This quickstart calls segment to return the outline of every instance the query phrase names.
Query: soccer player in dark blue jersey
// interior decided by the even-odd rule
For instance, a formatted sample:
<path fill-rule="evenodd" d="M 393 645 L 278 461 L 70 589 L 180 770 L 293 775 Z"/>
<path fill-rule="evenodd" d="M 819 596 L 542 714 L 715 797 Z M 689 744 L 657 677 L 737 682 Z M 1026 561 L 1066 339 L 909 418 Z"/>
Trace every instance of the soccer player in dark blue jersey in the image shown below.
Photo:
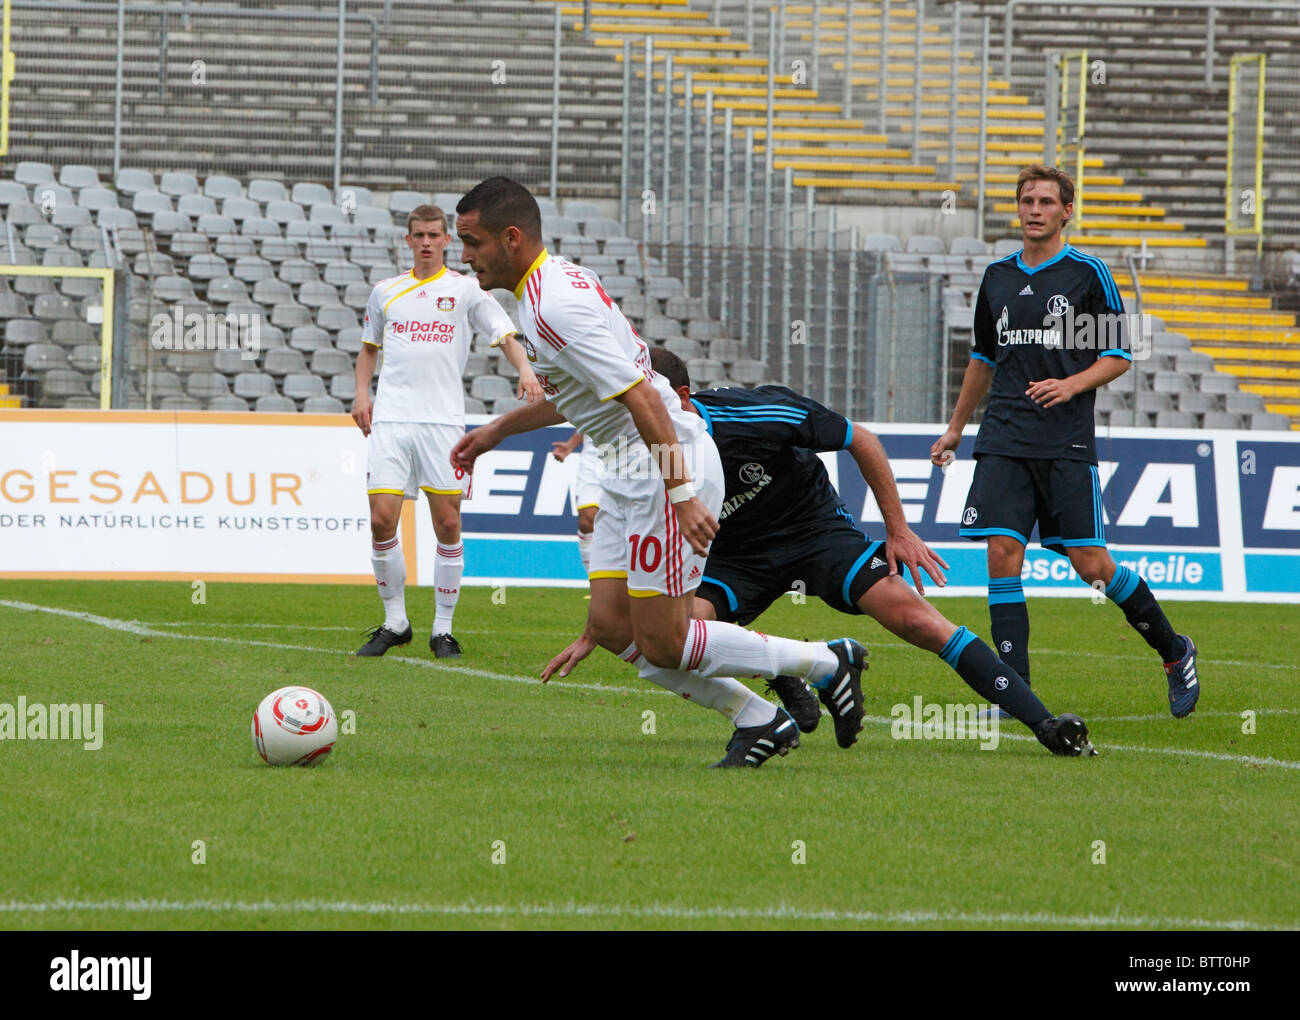
<path fill-rule="evenodd" d="M 908 642 L 939 655 L 973 690 L 1025 724 L 1054 753 L 1073 756 L 1094 752 L 1082 720 L 1070 714 L 1054 717 L 1020 677 L 973 633 L 952 623 L 923 598 L 923 572 L 943 586 L 946 564 L 908 526 L 884 449 L 871 431 L 784 387 L 728 388 L 691 393 L 686 366 L 671 351 L 651 349 L 653 370 L 667 378 L 686 408 L 703 417 L 718 448 L 726 481 L 725 500 L 693 609 L 695 617 L 748 625 L 788 590 L 800 590 L 847 614 L 866 614 Z M 816 452 L 848 449 L 875 495 L 885 521 L 886 539 L 873 541 L 855 526 Z M 820 711 L 807 686 L 795 677 L 778 677 L 769 683 L 805 733 L 816 727 Z M 586 633 L 548 663 L 541 677 L 564 676 L 595 646 L 590 634 Z M 859 718 L 846 728 L 830 693 L 818 692 L 834 721 L 838 745 L 851 747 L 862 724 Z M 918 590 L 913 591 L 900 574 L 908 569 Z"/>
<path fill-rule="evenodd" d="M 1021 170 L 1017 183 L 1017 203 L 1023 238 L 1023 250 L 988 265 L 977 297 L 974 321 L 974 348 L 947 432 L 931 446 L 933 463 L 949 464 L 961 441 L 963 429 L 984 394 L 992 389 L 973 452 L 977 465 L 962 520 L 961 535 L 987 541 L 990 619 L 995 646 L 1022 677 L 1029 679 L 1029 621 L 1021 581 L 1025 547 L 1037 522 L 1042 546 L 1068 557 L 1079 576 L 1119 605 L 1128 621 L 1160 656 L 1164 665 L 1171 713 L 1180 719 L 1193 711 L 1199 696 L 1195 643 L 1174 630 L 1144 580 L 1128 568 L 1117 566 L 1107 551 L 1095 443 L 1094 416 L 1095 390 L 1124 374 L 1131 362 L 1120 294 L 1104 262 L 1067 245 L 1062 234 L 1072 212 L 1075 185 L 1060 169 L 1034 165 Z"/>

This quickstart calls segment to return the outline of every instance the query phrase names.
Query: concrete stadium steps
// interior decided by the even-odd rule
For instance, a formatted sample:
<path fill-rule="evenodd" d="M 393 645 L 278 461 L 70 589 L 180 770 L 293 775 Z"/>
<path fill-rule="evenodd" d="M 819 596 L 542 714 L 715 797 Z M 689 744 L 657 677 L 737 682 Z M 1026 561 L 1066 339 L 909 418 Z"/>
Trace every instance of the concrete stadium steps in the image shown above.
<path fill-rule="evenodd" d="M 384 4 L 372 1 L 348 5 L 379 18 L 378 105 L 368 104 L 369 39 L 355 22 L 349 23 L 345 102 L 345 170 L 383 187 L 468 187 L 491 164 L 535 182 L 549 175 L 549 129 L 553 22 L 550 12 L 529 0 L 488 0 L 466 17 L 464 6 L 442 2 L 391 8 L 391 24 L 383 27 Z M 168 102 L 158 98 L 158 20 L 133 13 L 128 16 L 124 67 L 124 164 L 197 171 L 218 167 L 233 174 L 329 179 L 333 173 L 334 23 L 195 17 L 188 31 L 175 16 L 168 23 Z M 56 162 L 111 163 L 115 27 L 113 13 L 64 19 L 20 9 L 13 13 L 18 72 L 14 84 L 11 156 Z M 608 181 L 617 179 L 621 108 L 621 76 L 603 53 L 571 46 L 566 49 L 561 121 L 569 145 L 561 160 L 561 176 L 613 193 Z M 443 14 L 460 45 L 473 51 L 505 52 L 510 104 L 483 69 L 445 60 L 446 33 L 429 31 L 430 20 Z M 190 82 L 190 59 L 203 59 L 208 77 L 199 103 Z M 434 90 L 464 98 L 455 111 L 429 102 Z M 435 131 L 448 150 L 434 155 L 429 139 Z M 196 137 L 194 122 L 206 125 Z"/>
<path fill-rule="evenodd" d="M 1215 36 L 1216 59 L 1209 88 L 1204 80 L 1205 10 L 1189 9 L 1147 10 L 1138 5 L 1099 12 L 1082 8 L 1054 11 L 1051 17 L 1017 19 L 1015 35 L 1016 83 L 1041 104 L 1042 61 L 1026 62 L 1025 55 L 1088 49 L 1090 59 L 1105 59 L 1108 85 L 1090 87 L 1088 95 L 1088 152 L 1104 156 L 1107 166 L 1135 182 L 1190 231 L 1222 236 L 1224 225 L 1223 192 L 1228 99 L 1227 69 L 1230 56 L 1261 53 L 1268 57 L 1264 171 L 1267 218 L 1274 238 L 1300 239 L 1300 177 L 1296 173 L 1296 139 L 1300 139 L 1300 106 L 1293 98 L 1300 80 L 1300 20 L 1294 11 L 1271 11 L 1258 6 L 1242 11 L 1226 3 L 1216 9 Z M 1004 0 L 974 0 L 974 14 L 994 18 L 993 40 L 1000 66 Z"/>

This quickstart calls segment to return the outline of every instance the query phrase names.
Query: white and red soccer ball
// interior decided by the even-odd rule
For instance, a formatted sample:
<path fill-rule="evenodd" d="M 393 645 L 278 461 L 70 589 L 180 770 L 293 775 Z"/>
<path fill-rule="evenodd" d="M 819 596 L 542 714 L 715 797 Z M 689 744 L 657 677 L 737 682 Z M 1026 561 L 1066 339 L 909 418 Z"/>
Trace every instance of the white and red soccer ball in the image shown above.
<path fill-rule="evenodd" d="M 263 760 L 271 765 L 314 765 L 324 760 L 332 749 L 338 734 L 337 719 L 329 702 L 318 691 L 302 686 L 290 686 L 275 691 L 264 698 L 253 714 L 251 731 L 255 748 Z"/>

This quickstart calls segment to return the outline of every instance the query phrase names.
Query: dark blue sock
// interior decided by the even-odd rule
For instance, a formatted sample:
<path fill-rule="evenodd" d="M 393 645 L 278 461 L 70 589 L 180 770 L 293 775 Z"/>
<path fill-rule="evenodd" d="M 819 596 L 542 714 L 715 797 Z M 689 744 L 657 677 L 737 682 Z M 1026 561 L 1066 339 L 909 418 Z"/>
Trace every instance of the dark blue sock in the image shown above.
<path fill-rule="evenodd" d="M 983 698 L 1000 706 L 1031 729 L 1052 716 L 1017 672 L 996 656 L 991 648 L 965 627 L 958 627 L 938 655 L 957 672 L 965 682 Z"/>
<path fill-rule="evenodd" d="M 1144 580 L 1135 572 L 1124 566 L 1119 566 L 1105 592 L 1106 596 L 1119 605 L 1129 623 L 1160 656 L 1164 663 L 1177 662 L 1186 651 L 1185 642 L 1176 633 Z"/>
<path fill-rule="evenodd" d="M 1026 684 L 1030 683 L 1028 644 L 1029 638 L 1029 619 L 1020 574 L 1008 577 L 990 578 L 988 584 L 988 597 L 992 641 L 997 654 L 1024 679 Z"/>

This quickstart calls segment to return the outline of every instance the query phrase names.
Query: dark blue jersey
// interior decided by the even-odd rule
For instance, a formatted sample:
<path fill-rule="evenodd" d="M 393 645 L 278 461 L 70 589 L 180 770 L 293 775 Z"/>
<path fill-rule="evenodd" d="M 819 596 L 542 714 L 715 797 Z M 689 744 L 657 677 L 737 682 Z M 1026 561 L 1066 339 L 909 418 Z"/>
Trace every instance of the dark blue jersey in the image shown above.
<path fill-rule="evenodd" d="M 816 452 L 846 449 L 853 438 L 853 425 L 848 419 L 785 387 L 770 385 L 752 389 L 726 388 L 696 392 L 692 398 L 718 448 L 726 478 L 725 501 L 719 516 L 720 529 L 710 548 L 710 558 L 740 555 L 753 547 L 803 539 L 823 529 L 827 514 L 851 519 Z"/>
<path fill-rule="evenodd" d="M 988 404 L 974 449 L 975 457 L 987 454 L 1021 458 L 1072 459 L 1096 463 L 1094 416 L 1095 389 L 1046 410 L 1025 394 L 1030 383 L 1073 375 L 1090 367 L 1102 355 L 1130 357 L 1120 294 L 1104 262 L 1067 245 L 1059 255 L 1032 268 L 1025 266 L 1020 251 L 987 266 L 975 305 L 973 357 L 994 367 Z"/>

